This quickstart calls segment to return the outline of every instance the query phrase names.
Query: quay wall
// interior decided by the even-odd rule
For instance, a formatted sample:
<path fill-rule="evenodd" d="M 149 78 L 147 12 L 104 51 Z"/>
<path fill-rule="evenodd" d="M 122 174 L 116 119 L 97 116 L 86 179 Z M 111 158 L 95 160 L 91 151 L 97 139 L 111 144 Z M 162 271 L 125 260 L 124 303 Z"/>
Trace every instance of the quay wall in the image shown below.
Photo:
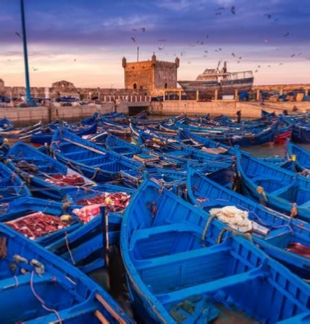
<path fill-rule="evenodd" d="M 261 117 L 261 110 L 263 109 L 269 112 L 275 111 L 278 115 L 284 111 L 282 110 L 287 110 L 289 114 L 310 112 L 310 102 L 265 102 L 264 106 L 257 102 L 241 102 L 232 100 L 230 101 L 220 101 L 202 102 L 181 100 L 172 101 L 156 102 L 150 102 L 149 113 L 155 115 L 163 115 L 167 116 L 172 115 L 179 115 L 183 113 L 190 115 L 205 115 L 210 113 L 211 116 L 216 116 L 223 114 L 236 117 L 236 112 L 240 110 L 243 118 L 257 118 Z"/>
<path fill-rule="evenodd" d="M 237 110 L 241 110 L 242 118 L 257 118 L 261 116 L 261 109 L 271 112 L 275 111 L 278 115 L 286 109 L 289 114 L 310 112 L 310 102 L 265 102 L 264 106 L 256 102 L 223 101 L 201 102 L 185 100 L 178 100 L 176 101 L 152 102 L 138 102 L 134 103 L 126 102 L 122 102 L 117 104 L 111 103 L 104 103 L 100 105 L 67 106 L 35 107 L 22 108 L 10 107 L 0 108 L 0 118 L 7 118 L 13 122 L 15 126 L 21 126 L 34 124 L 38 122 L 48 123 L 56 119 L 62 119 L 70 122 L 74 122 L 90 116 L 96 112 L 104 114 L 116 111 L 128 114 L 130 110 L 135 108 L 142 109 L 147 108 L 150 115 L 165 116 L 178 115 L 185 113 L 190 116 L 196 115 L 204 115 L 209 114 L 213 116 L 224 114 L 235 118 Z"/>

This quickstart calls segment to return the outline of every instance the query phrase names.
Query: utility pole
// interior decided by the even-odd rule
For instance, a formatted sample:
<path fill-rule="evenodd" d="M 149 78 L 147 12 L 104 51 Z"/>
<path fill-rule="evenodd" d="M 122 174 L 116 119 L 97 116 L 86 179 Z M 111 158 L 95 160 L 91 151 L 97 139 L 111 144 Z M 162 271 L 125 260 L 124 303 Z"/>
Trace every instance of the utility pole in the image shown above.
<path fill-rule="evenodd" d="M 36 106 L 35 102 L 31 99 L 30 85 L 29 76 L 28 57 L 27 48 L 26 27 L 25 24 L 24 3 L 24 0 L 20 0 L 21 11 L 22 27 L 22 33 L 23 37 L 22 38 L 23 42 L 24 60 L 25 69 L 26 89 L 26 100 L 28 105 L 31 106 Z"/>

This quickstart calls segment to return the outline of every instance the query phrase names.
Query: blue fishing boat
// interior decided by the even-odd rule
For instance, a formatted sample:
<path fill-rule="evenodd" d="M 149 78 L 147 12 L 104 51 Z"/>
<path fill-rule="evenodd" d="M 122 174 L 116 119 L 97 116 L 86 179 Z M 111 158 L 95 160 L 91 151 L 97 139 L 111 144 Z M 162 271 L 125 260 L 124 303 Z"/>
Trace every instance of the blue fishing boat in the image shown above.
<path fill-rule="evenodd" d="M 208 214 L 191 205 L 167 190 L 150 181 L 144 183 L 127 208 L 122 225 L 121 236 L 121 250 L 127 275 L 131 300 L 143 322 L 148 323 L 210 323 L 215 319 L 227 318 L 229 312 L 238 313 L 241 322 L 244 318 L 264 323 L 297 323 L 295 319 L 307 318 L 310 314 L 309 306 L 310 292 L 308 285 L 282 265 L 270 258 L 250 241 L 223 231 L 217 220 L 208 225 L 208 231 L 205 236 L 204 230 L 208 221 Z"/>
<path fill-rule="evenodd" d="M 53 141 L 51 146 L 51 150 L 56 158 L 87 177 L 99 183 L 105 182 L 119 178 L 119 171 L 134 170 L 140 170 L 144 168 L 142 163 L 132 160 L 113 152 L 107 150 L 87 140 L 85 140 L 74 134 L 63 129 L 58 129 L 53 136 Z"/>
<path fill-rule="evenodd" d="M 30 197 L 31 193 L 25 182 L 14 172 L 5 165 L 4 163 L 0 163 L 0 209 L 4 208 L 8 203 L 20 197 L 26 196 Z"/>
<path fill-rule="evenodd" d="M 227 163 L 231 162 L 231 156 L 225 156 L 213 154 L 203 150 L 196 149 L 196 148 L 180 144 L 180 141 L 176 139 L 171 141 L 160 136 L 154 136 L 147 133 L 141 131 L 139 135 L 138 142 L 139 145 L 143 145 L 146 147 L 171 158 L 177 159 L 181 161 L 187 162 L 189 159 L 193 162 L 206 163 L 210 161 L 216 161 L 219 163 Z"/>
<path fill-rule="evenodd" d="M 79 217 L 74 213 L 72 207 L 54 201 L 30 197 L 22 197 L 11 202 L 4 213 L 0 215 L 0 221 L 8 225 L 31 240 L 34 240 L 42 246 L 47 246 L 56 240 L 77 229 L 83 224 Z"/>
<path fill-rule="evenodd" d="M 0 132 L 10 131 L 13 130 L 14 126 L 12 122 L 9 119 L 5 118 L 1 118 L 3 119 L 0 119 Z"/>
<path fill-rule="evenodd" d="M 1 320 L 2 324 L 19 323 L 81 323 L 132 323 L 131 319 L 126 315 L 120 307 L 105 290 L 100 287 L 91 279 L 65 261 L 4 225 L 0 223 L 0 242 L 1 246 L 0 261 L 1 277 L 0 275 Z"/>
<path fill-rule="evenodd" d="M 310 220 L 309 212 L 310 208 L 310 180 L 292 171 L 285 169 L 273 164 L 265 162 L 250 155 L 241 154 L 237 154 L 236 162 L 238 175 L 241 180 L 242 193 L 247 196 L 269 207 L 292 217 L 296 217 L 306 221 Z"/>
<path fill-rule="evenodd" d="M 53 136 L 55 132 L 59 125 L 55 124 L 57 125 L 51 125 L 42 128 L 41 132 L 36 132 L 35 134 L 31 134 L 30 139 L 31 143 L 44 145 L 45 143 L 50 144 L 51 144 Z M 83 136 L 92 134 L 96 134 L 97 128 L 97 124 L 96 122 L 91 125 L 82 126 L 84 125 L 75 126 L 74 124 L 69 125 L 71 124 L 60 126 L 67 130 L 74 133 L 75 134 L 82 137 Z M 24 136 L 23 139 L 25 138 Z"/>
<path fill-rule="evenodd" d="M 307 177 L 310 176 L 310 153 L 304 148 L 290 141 L 287 141 L 286 147 L 287 155 L 288 158 L 293 161 L 296 171 L 300 172 Z"/>
<path fill-rule="evenodd" d="M 195 205 L 200 207 L 205 211 L 211 215 L 209 219 L 216 218 L 224 222 L 223 227 L 229 226 L 233 229 L 241 231 L 245 230 L 252 235 L 253 240 L 268 254 L 287 266 L 291 270 L 304 279 L 310 280 L 310 259 L 307 253 L 310 248 L 310 224 L 296 219 L 291 219 L 283 214 L 277 212 L 265 207 L 242 195 L 236 192 L 226 188 L 208 178 L 192 168 L 189 168 L 187 174 L 187 192 L 189 201 Z M 295 246 L 299 246 L 299 251 L 303 250 L 303 254 L 296 254 L 297 250 Z"/>
<path fill-rule="evenodd" d="M 7 155 L 6 159 L 7 166 L 21 177 L 27 184 L 34 196 L 52 198 L 60 201 L 64 196 L 70 192 L 73 193 L 79 190 L 80 187 L 91 187 L 97 184 L 91 180 L 90 180 L 63 164 L 54 159 L 48 155 L 43 153 L 31 146 L 22 142 L 18 142 L 12 146 Z"/>

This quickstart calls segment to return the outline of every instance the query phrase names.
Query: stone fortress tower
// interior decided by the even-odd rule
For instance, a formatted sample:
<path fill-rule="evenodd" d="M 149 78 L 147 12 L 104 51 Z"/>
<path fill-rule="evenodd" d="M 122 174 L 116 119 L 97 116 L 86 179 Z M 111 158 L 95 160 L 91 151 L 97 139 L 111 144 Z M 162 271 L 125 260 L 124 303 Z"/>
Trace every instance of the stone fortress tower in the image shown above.
<path fill-rule="evenodd" d="M 174 62 L 157 61 L 155 54 L 152 54 L 151 60 L 135 62 L 128 62 L 124 56 L 122 60 L 122 65 L 124 69 L 124 75 L 125 89 L 137 90 L 144 91 L 149 94 L 153 92 L 154 90 L 158 89 L 177 88 L 177 70 L 179 66 L 180 62 L 179 58 L 177 57 Z"/>

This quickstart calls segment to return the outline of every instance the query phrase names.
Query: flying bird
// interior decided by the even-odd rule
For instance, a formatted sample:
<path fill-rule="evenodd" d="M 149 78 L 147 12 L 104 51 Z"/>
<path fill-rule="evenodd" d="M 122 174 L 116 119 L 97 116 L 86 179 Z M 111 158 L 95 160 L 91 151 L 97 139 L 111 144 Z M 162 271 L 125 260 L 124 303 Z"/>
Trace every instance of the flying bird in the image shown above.
<path fill-rule="evenodd" d="M 264 16 L 265 16 L 269 19 L 271 19 L 272 15 L 270 14 L 264 14 Z"/>
<path fill-rule="evenodd" d="M 134 27 L 132 30 L 133 32 L 137 32 L 137 31 Z"/>
<path fill-rule="evenodd" d="M 208 53 L 208 51 L 206 50 L 203 52 Z"/>
<path fill-rule="evenodd" d="M 134 42 L 136 42 L 136 39 L 133 37 L 131 37 L 131 40 Z"/>
<path fill-rule="evenodd" d="M 283 63 L 279 63 L 279 65 L 283 65 Z"/>
<path fill-rule="evenodd" d="M 235 6 L 232 6 L 230 10 L 230 11 L 232 14 L 236 14 L 235 10 Z"/>
<path fill-rule="evenodd" d="M 164 45 L 162 44 L 157 48 L 160 50 L 162 50 L 164 47 Z"/>
<path fill-rule="evenodd" d="M 180 55 L 182 56 L 187 52 L 180 52 Z"/>
<path fill-rule="evenodd" d="M 76 62 L 76 59 L 74 59 L 74 62 Z"/>
<path fill-rule="evenodd" d="M 207 33 L 206 38 L 209 38 L 209 35 Z"/>
<path fill-rule="evenodd" d="M 258 65 L 257 68 L 260 68 L 262 66 Z"/>
<path fill-rule="evenodd" d="M 290 32 L 288 32 L 282 36 L 287 37 L 290 35 Z"/>
<path fill-rule="evenodd" d="M 239 57 L 239 60 L 243 59 L 241 58 L 243 57 Z"/>
<path fill-rule="evenodd" d="M 235 57 L 235 54 L 234 53 L 230 54 L 234 57 Z"/>
<path fill-rule="evenodd" d="M 147 29 L 143 27 L 141 28 L 140 28 L 142 32 L 145 32 L 146 30 Z"/>
<path fill-rule="evenodd" d="M 224 7 L 220 7 L 216 10 L 219 11 L 225 10 L 225 8 Z"/>
<path fill-rule="evenodd" d="M 292 54 L 291 57 L 294 57 L 295 55 L 296 54 Z"/>
<path fill-rule="evenodd" d="M 21 35 L 17 32 L 15 30 L 15 33 L 18 37 L 22 39 Z"/>
<path fill-rule="evenodd" d="M 33 66 L 33 71 L 38 71 L 38 68 L 34 68 Z"/>

